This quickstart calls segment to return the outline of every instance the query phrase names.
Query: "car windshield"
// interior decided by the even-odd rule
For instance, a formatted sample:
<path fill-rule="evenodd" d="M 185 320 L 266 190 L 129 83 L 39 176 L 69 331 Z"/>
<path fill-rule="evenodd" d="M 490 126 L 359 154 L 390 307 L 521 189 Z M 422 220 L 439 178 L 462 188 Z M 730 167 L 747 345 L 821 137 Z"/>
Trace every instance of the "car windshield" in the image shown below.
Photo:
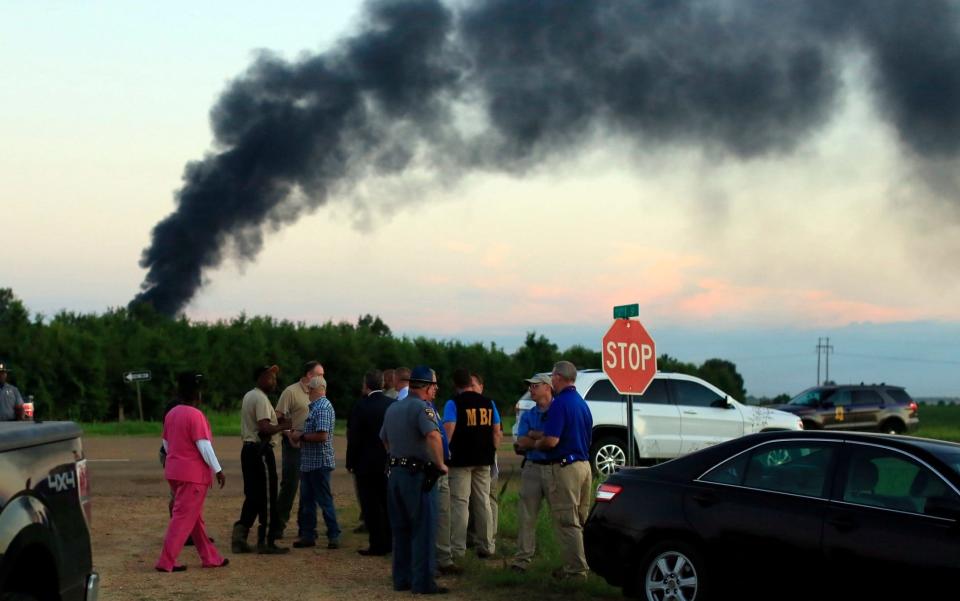
<path fill-rule="evenodd" d="M 806 406 L 815 407 L 820 405 L 822 400 L 823 401 L 835 391 L 831 390 L 813 389 L 801 393 L 789 401 L 790 405 Z"/>

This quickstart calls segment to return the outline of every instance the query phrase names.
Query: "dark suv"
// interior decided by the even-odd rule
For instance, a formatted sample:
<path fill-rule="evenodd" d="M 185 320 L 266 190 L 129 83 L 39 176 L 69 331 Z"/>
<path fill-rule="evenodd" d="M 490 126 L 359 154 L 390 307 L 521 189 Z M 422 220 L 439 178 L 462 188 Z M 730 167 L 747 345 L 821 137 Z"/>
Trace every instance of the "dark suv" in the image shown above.
<path fill-rule="evenodd" d="M 918 426 L 918 407 L 903 387 L 880 384 L 862 384 L 856 385 L 824 385 L 807 389 L 777 409 L 792 412 L 801 418 L 805 429 L 833 429 L 875 431 L 898 434 L 914 431 Z"/>

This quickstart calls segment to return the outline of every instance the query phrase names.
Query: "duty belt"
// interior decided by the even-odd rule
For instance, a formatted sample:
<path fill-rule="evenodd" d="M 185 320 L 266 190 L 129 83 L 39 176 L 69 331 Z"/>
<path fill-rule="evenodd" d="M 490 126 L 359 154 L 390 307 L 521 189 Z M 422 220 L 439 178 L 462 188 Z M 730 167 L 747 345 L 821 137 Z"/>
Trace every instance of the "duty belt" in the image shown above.
<path fill-rule="evenodd" d="M 391 456 L 389 462 L 389 467 L 405 467 L 413 471 L 424 471 L 429 463 L 418 458 L 406 457 L 395 457 Z"/>
<path fill-rule="evenodd" d="M 560 458 L 556 459 L 544 460 L 529 460 L 533 463 L 537 465 L 554 465 L 558 464 L 562 467 L 564 467 L 578 461 L 569 456 L 567 456 Z"/>

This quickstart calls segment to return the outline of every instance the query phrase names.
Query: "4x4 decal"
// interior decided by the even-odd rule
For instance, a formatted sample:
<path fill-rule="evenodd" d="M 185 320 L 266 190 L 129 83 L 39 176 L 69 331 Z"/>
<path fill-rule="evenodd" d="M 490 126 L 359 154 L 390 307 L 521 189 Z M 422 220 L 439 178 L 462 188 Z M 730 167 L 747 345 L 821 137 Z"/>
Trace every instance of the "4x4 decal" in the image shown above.
<path fill-rule="evenodd" d="M 66 490 L 70 490 L 76 488 L 76 480 L 74 471 L 67 471 L 65 472 L 57 473 L 48 475 L 47 480 L 47 484 L 49 489 L 55 492 L 62 492 Z"/>

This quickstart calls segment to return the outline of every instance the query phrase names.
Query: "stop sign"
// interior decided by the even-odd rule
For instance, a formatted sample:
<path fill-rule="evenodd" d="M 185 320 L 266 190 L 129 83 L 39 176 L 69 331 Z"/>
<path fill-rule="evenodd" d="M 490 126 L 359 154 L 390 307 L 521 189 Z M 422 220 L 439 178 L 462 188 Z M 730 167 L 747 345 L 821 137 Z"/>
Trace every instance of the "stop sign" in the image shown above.
<path fill-rule="evenodd" d="M 617 319 L 603 338 L 602 345 L 603 370 L 620 394 L 638 395 L 643 394 L 654 378 L 657 371 L 655 345 L 654 341 L 639 321 L 626 319 Z"/>

